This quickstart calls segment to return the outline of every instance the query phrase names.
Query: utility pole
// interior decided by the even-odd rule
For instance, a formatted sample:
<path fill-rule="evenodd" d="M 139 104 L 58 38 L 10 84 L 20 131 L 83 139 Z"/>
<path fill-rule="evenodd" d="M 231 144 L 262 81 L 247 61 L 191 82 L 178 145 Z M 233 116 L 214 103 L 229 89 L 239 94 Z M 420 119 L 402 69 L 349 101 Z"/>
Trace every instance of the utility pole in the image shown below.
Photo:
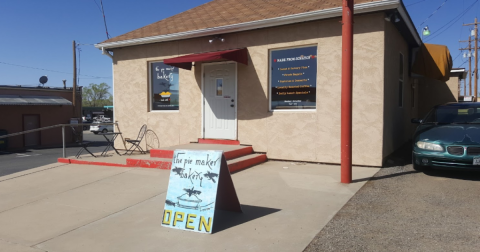
<path fill-rule="evenodd" d="M 477 57 L 478 53 L 478 25 L 477 18 L 475 18 L 474 23 L 468 24 L 464 24 L 464 26 L 469 26 L 474 25 L 474 33 L 475 37 L 474 42 L 474 52 L 475 62 L 474 75 L 474 88 L 475 94 L 474 92 L 475 101 L 477 101 L 478 91 L 478 61 Z M 472 49 L 470 45 L 469 46 L 470 51 Z"/>
<path fill-rule="evenodd" d="M 74 39 L 73 44 L 73 97 L 72 101 L 73 105 L 73 116 L 75 119 L 77 115 L 76 110 L 76 92 L 77 76 L 76 57 L 76 43 Z"/>
<path fill-rule="evenodd" d="M 469 82 L 468 89 L 465 89 L 464 92 L 464 96 L 467 96 L 467 91 L 465 90 L 469 90 L 469 95 L 472 96 L 473 92 L 472 87 L 473 89 L 472 82 L 472 75 L 473 73 L 471 63 L 472 53 L 472 49 L 475 49 L 471 47 L 471 44 L 472 40 L 470 35 L 468 41 L 458 41 L 461 42 L 467 42 L 469 43 L 467 48 L 462 48 L 458 50 L 464 51 L 464 50 L 468 51 L 468 54 L 466 54 L 466 58 L 467 56 L 469 60 L 469 69 L 468 67 L 469 75 Z"/>

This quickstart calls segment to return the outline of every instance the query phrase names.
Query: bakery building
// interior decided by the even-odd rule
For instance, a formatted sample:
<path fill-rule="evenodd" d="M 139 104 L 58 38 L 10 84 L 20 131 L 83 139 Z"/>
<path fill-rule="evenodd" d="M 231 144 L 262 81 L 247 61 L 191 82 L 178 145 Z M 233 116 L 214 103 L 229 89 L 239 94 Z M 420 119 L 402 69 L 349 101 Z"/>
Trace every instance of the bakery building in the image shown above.
<path fill-rule="evenodd" d="M 265 152 L 269 158 L 328 163 L 340 163 L 341 33 L 341 1 L 329 1 L 309 0 L 293 2 L 284 0 L 271 1 L 249 0 L 214 0 L 195 8 L 97 44 L 98 48 L 113 59 L 113 76 L 114 115 L 121 127 L 123 136 L 135 136 L 144 123 L 158 135 L 161 147 L 196 142 L 200 139 L 222 139 L 238 141 L 242 144 L 251 145 L 256 152 Z M 411 73 L 422 43 L 402 2 L 398 0 L 356 0 L 354 22 L 353 101 L 353 165 L 382 166 L 386 157 L 408 141 L 415 129 L 409 119 L 418 116 L 424 98 L 420 99 L 418 86 L 429 81 L 429 77 Z M 443 46 L 446 65 L 439 65 L 438 68 L 451 68 L 451 58 L 447 48 Z"/>

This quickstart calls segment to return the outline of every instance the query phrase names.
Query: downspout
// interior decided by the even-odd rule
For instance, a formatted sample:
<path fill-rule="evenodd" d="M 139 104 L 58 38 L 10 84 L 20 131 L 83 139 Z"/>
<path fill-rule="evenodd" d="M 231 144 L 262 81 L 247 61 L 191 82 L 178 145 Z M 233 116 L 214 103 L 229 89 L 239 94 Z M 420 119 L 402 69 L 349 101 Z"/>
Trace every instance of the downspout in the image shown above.
<path fill-rule="evenodd" d="M 115 99 L 114 92 L 115 94 L 114 75 L 114 70 L 113 55 L 112 55 L 107 51 L 106 51 L 104 47 L 101 47 L 102 54 L 107 56 L 111 58 L 112 60 L 112 88 L 113 104 L 113 118 L 117 118 L 115 116 Z M 115 132 L 115 128 L 114 126 L 114 130 Z M 118 128 L 118 125 L 117 126 Z M 122 137 L 123 139 L 123 136 Z"/>
<path fill-rule="evenodd" d="M 113 61 L 113 57 L 108 51 L 107 52 L 103 46 L 101 49 L 102 50 L 102 54 L 107 56 L 111 58 Z"/>

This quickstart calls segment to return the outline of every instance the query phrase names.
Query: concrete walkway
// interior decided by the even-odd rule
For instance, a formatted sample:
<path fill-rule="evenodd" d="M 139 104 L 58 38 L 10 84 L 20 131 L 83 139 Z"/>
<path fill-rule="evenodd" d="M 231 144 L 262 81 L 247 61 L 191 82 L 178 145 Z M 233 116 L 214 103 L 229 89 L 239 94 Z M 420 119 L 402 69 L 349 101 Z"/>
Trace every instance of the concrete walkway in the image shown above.
<path fill-rule="evenodd" d="M 286 162 L 268 162 L 237 173 L 232 176 L 244 214 L 217 211 L 212 235 L 170 229 L 160 226 L 167 188 L 169 171 L 153 169 L 55 164 L 0 177 L 0 251 L 63 251 L 188 251 L 302 251 L 316 235 L 379 168 L 354 168 L 354 178 L 361 182 L 348 185 L 339 184 L 339 166 L 318 165 Z"/>

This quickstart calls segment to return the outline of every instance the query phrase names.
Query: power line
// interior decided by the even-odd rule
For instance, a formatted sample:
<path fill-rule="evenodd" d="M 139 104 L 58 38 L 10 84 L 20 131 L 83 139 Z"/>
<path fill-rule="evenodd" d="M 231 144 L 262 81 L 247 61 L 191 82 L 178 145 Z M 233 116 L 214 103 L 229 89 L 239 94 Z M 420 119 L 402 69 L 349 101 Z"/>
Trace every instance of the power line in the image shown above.
<path fill-rule="evenodd" d="M 422 1 L 415 2 L 408 5 L 405 6 L 407 7 L 418 4 L 419 3 L 426 1 L 427 0 L 420 0 Z"/>
<path fill-rule="evenodd" d="M 460 53 L 451 61 L 454 62 L 462 53 L 462 51 L 460 51 Z"/>
<path fill-rule="evenodd" d="M 432 14 L 429 14 L 431 15 L 427 17 L 419 26 L 420 27 L 428 20 L 442 7 L 443 7 L 443 5 L 449 0 L 445 0 Z"/>
<path fill-rule="evenodd" d="M 46 69 L 33 67 L 21 65 L 13 64 L 5 62 L 1 62 L 0 60 L 0 64 L 2 64 L 14 66 L 27 68 L 39 70 L 45 71 L 54 72 L 65 74 L 69 74 L 71 75 L 72 73 L 65 72 L 53 70 Z M 92 77 L 98 79 L 108 79 L 112 77 L 103 77 L 87 75 L 83 75 L 81 76 Z"/>
<path fill-rule="evenodd" d="M 104 11 L 103 2 L 104 1 L 100 0 L 102 14 L 103 16 L 105 29 L 106 31 L 107 39 L 111 39 L 110 38 L 107 27 L 106 19 Z"/>
<path fill-rule="evenodd" d="M 102 10 L 101 9 L 96 0 L 93 0 L 101 13 L 103 14 Z"/>
<path fill-rule="evenodd" d="M 427 42 L 438 36 L 447 30 L 461 18 L 469 11 L 473 8 L 472 7 L 480 0 L 476 0 L 475 2 L 466 9 L 464 10 L 458 15 L 441 27 L 436 31 L 431 33 L 432 34 L 438 33 L 435 36 L 429 37 L 424 40 Z M 445 27 L 448 26 L 446 25 L 450 25 L 442 31 L 439 30 L 441 30 Z"/>

